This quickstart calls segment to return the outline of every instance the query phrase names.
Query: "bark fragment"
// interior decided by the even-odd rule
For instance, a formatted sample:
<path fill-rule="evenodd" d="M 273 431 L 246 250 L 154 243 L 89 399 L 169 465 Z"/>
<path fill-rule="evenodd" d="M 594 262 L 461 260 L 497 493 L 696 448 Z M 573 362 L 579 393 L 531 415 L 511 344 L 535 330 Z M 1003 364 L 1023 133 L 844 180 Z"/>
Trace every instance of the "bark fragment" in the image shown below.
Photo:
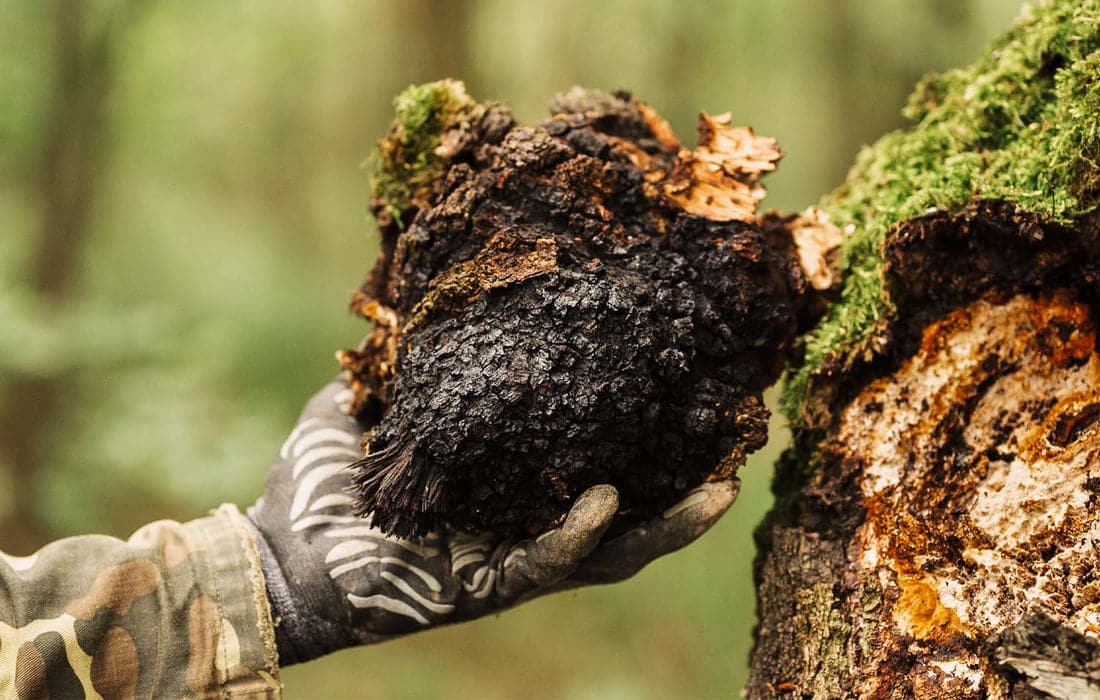
<path fill-rule="evenodd" d="M 843 235 L 839 228 L 833 224 L 828 214 L 817 207 L 811 206 L 786 224 L 797 250 L 800 264 L 813 288 L 821 292 L 827 291 L 837 283 L 837 279 L 835 263 Z"/>
<path fill-rule="evenodd" d="M 1070 700 L 1100 700 L 1100 645 L 1095 638 L 1087 637 L 1043 614 L 1039 614 L 1025 619 L 1002 634 L 997 641 L 995 657 L 1000 667 L 1010 674 L 1018 675 L 1014 698 L 1034 698 L 1049 697 Z"/>
<path fill-rule="evenodd" d="M 701 113 L 699 121 L 700 145 L 693 151 L 681 150 L 672 173 L 663 184 L 663 193 L 687 212 L 716 221 L 750 220 L 754 217 L 757 203 L 765 194 L 763 188 L 757 186 L 758 179 L 765 173 L 774 170 L 782 154 L 774 139 L 756 136 L 749 127 L 729 127 L 733 116 L 728 113 L 714 117 Z"/>

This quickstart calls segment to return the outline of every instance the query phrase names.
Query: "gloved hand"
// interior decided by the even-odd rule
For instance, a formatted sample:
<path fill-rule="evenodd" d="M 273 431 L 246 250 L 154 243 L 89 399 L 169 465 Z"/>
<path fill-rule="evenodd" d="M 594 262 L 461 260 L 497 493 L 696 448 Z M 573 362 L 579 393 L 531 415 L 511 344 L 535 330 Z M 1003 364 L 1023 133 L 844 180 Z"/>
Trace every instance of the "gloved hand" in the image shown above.
<path fill-rule="evenodd" d="M 661 516 L 606 543 L 599 544 L 618 507 L 618 493 L 611 485 L 594 486 L 579 497 L 561 527 L 534 538 L 517 542 L 502 541 L 488 533 L 476 535 L 443 530 L 414 541 L 385 535 L 351 512 L 350 473 L 344 467 L 362 456 L 358 444 L 365 427 L 346 415 L 351 393 L 343 379 L 334 380 L 309 402 L 269 471 L 265 495 L 247 512 L 256 535 L 276 629 L 276 640 L 281 666 L 305 661 L 348 646 L 370 643 L 429 627 L 477 618 L 549 592 L 586 584 L 615 582 L 630 577 L 653 559 L 685 546 L 711 527 L 733 502 L 740 484 L 736 480 L 704 484 Z"/>

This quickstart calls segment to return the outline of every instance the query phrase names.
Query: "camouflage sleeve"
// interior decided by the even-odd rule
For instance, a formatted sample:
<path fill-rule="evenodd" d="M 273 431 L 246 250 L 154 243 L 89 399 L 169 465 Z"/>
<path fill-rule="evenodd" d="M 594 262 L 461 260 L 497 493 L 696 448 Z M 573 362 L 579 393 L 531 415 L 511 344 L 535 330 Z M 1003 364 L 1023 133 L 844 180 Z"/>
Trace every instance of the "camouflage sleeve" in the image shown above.
<path fill-rule="evenodd" d="M 126 542 L 97 534 L 60 540 L 25 558 L 0 554 L 0 698 L 112 697 L 277 698 L 280 694 L 274 638 L 256 547 L 238 510 L 227 504 L 208 517 L 185 523 L 159 521 L 143 527 Z"/>

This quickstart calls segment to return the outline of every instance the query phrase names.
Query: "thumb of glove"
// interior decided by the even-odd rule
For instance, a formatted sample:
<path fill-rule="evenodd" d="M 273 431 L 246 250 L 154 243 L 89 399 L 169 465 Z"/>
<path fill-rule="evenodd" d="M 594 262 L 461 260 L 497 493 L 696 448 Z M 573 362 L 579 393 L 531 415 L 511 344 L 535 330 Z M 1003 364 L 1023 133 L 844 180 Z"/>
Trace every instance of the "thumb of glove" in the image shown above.
<path fill-rule="evenodd" d="M 532 590 L 549 587 L 572 574 L 584 559 L 595 550 L 618 510 L 619 499 L 617 490 L 611 485 L 598 485 L 590 488 L 579 497 L 569 512 L 563 525 L 534 539 L 522 542 L 510 550 L 502 564 L 498 592 L 505 599 L 515 598 Z"/>

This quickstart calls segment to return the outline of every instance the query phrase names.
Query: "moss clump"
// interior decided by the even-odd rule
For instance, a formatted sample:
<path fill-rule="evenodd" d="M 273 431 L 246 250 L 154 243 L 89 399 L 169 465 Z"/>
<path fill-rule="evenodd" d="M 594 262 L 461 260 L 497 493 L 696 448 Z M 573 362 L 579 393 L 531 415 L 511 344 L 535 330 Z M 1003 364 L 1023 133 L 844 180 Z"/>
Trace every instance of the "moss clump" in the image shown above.
<path fill-rule="evenodd" d="M 426 190 L 442 171 L 447 158 L 444 136 L 448 131 L 480 116 L 483 109 L 467 92 L 462 81 L 446 79 L 440 81 L 410 86 L 393 100 L 395 118 L 388 135 L 379 142 L 377 152 L 371 162 L 374 171 L 371 181 L 372 192 L 398 225 L 402 227 L 402 212 L 426 201 Z"/>
<path fill-rule="evenodd" d="M 916 123 L 909 129 L 889 134 L 861 152 L 844 185 L 823 200 L 821 206 L 847 234 L 841 250 L 842 292 L 817 327 L 803 338 L 805 355 L 799 365 L 790 367 L 782 407 L 794 425 L 806 425 L 805 406 L 822 374 L 846 370 L 856 359 L 872 357 L 884 348 L 893 310 L 883 269 L 883 245 L 891 226 L 934 209 L 956 211 L 977 200 L 1008 202 L 1050 221 L 1071 225 L 1096 206 L 1100 188 L 1100 0 L 1057 0 L 1028 6 L 1014 29 L 994 43 L 973 66 L 926 78 L 917 87 L 904 114 Z"/>

